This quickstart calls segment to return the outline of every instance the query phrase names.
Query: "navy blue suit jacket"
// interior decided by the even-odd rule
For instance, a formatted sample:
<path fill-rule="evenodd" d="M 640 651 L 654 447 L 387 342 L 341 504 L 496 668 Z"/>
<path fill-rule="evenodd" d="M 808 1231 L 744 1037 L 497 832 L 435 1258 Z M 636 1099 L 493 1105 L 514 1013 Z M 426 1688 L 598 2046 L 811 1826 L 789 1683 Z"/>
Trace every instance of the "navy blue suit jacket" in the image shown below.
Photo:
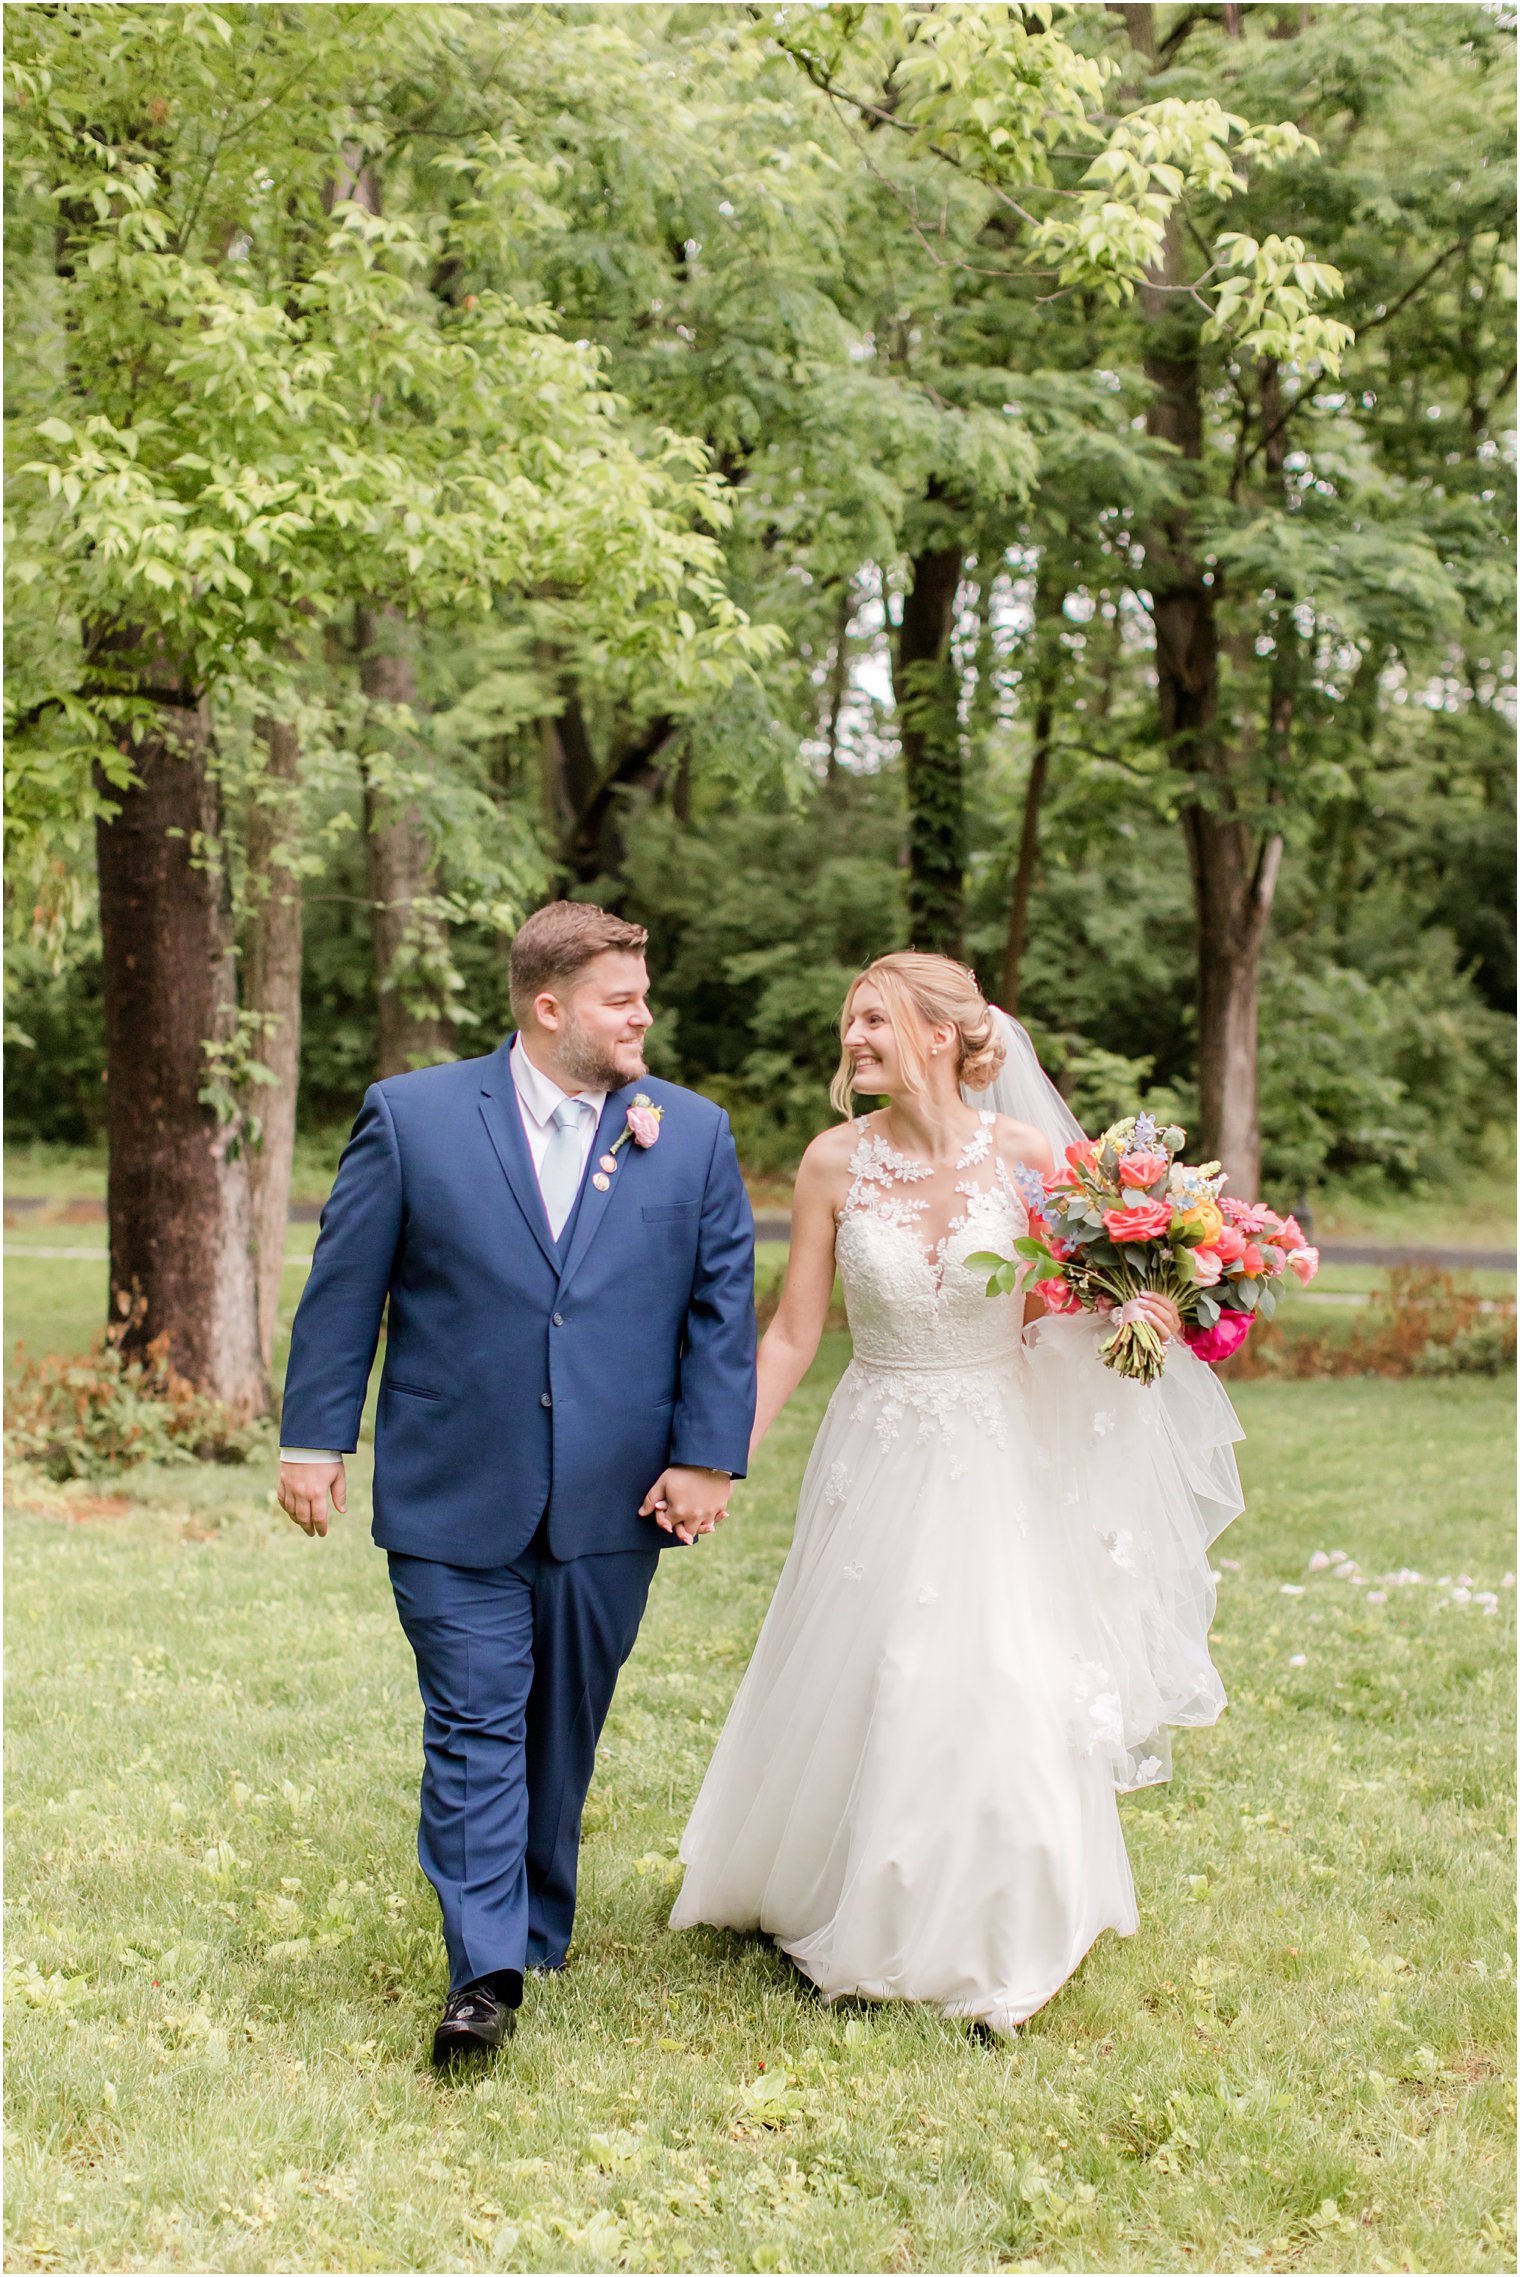
<path fill-rule="evenodd" d="M 550 1551 L 559 1558 L 672 1543 L 637 1507 L 668 1462 L 744 1473 L 754 1409 L 753 1223 L 725 1113 L 701 1096 L 649 1076 L 609 1094 L 575 1212 L 557 1246 L 549 1232 L 508 1063 L 510 1040 L 490 1056 L 395 1076 L 370 1087 L 343 1154 L 294 1324 L 281 1421 L 284 1444 L 353 1450 L 386 1301 L 388 1334 L 377 1411 L 373 1538 L 384 1548 L 467 1567 L 506 1564 L 525 1547 L 547 1510 Z M 641 1089 L 664 1111 L 658 1142 L 647 1151 L 626 1140 L 605 1192 L 590 1175 L 624 1127 L 626 1107 Z"/>

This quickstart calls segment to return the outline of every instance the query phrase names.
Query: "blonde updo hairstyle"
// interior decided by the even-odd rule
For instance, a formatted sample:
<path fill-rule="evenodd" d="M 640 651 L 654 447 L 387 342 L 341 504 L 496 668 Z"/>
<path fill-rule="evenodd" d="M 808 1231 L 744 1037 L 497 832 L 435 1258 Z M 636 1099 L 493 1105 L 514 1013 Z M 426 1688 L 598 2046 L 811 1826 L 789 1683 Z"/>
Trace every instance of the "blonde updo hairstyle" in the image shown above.
<path fill-rule="evenodd" d="M 977 1092 L 994 1082 L 1005 1060 L 1004 1046 L 972 971 L 949 958 L 917 952 L 892 952 L 874 961 L 851 983 L 840 1018 L 841 1042 L 847 1030 L 858 990 L 868 983 L 879 992 L 891 1022 L 908 1090 L 918 1094 L 928 1086 L 928 1033 L 946 1022 L 955 1026 L 956 1083 Z M 844 1051 L 830 1090 L 831 1102 L 841 1116 L 850 1117 L 856 1077 L 851 1057 Z"/>

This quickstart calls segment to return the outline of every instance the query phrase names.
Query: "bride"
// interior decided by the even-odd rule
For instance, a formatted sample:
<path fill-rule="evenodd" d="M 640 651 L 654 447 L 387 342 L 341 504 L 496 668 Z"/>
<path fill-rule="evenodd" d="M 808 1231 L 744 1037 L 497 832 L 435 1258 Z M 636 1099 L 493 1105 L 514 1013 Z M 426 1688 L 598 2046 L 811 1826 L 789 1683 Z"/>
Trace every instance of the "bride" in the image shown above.
<path fill-rule="evenodd" d="M 1129 1936 L 1139 1921 L 1115 1794 L 1169 1776 L 1165 1724 L 1213 1722 L 1225 1703 L 1206 1645 L 1214 1599 L 1206 1545 L 1240 1508 L 1229 1400 L 1180 1342 L 1155 1388 L 1121 1379 L 1098 1362 L 1093 1319 L 1040 1317 L 1037 1299 L 988 1297 L 977 1252 L 1009 1253 L 1061 1148 L 1081 1135 L 1016 1024 L 984 1002 L 969 971 L 938 956 L 883 956 L 854 982 L 840 1020 L 844 1054 L 831 1096 L 843 1115 L 857 1089 L 887 1106 L 819 1135 L 798 1171 L 785 1293 L 760 1350 L 756 1445 L 813 1362 L 838 1268 L 855 1347 L 808 1462 L 790 1554 L 680 1847 L 686 1871 L 671 1923 L 766 1931 L 827 1998 L 911 1999 L 1008 2033 L 1053 1996 L 1105 1928 Z M 1152 1324 L 1175 1339 L 1177 1312 L 1160 1296 L 1146 1300 Z"/>

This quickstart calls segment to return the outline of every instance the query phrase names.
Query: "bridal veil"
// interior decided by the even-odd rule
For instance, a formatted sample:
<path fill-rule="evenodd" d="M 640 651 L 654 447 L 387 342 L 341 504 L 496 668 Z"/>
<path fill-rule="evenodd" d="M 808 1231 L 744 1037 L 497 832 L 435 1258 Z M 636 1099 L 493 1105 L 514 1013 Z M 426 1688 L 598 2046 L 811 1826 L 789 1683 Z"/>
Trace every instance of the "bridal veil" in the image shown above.
<path fill-rule="evenodd" d="M 1244 1507 L 1233 1446 L 1243 1435 L 1228 1397 L 1209 1368 L 1180 1343 L 1170 1346 L 1162 1378 L 1150 1387 L 1120 1376 L 1097 1358 L 1103 1323 L 1092 1315 L 1046 1315 L 1026 1329 L 1036 1474 L 1051 1498 L 1074 1601 L 1081 1605 L 1084 1661 L 1079 1676 L 1085 1723 L 1082 1745 L 1109 1762 L 1117 1786 L 1124 1791 L 1161 1782 L 1171 1774 L 1168 1727 L 1212 1724 L 1226 1703 L 1207 1645 L 1217 1596 L 1208 1547 Z M 966 1099 L 1042 1131 L 1057 1161 L 1086 1134 L 1041 1066 L 1026 1030 L 1001 1009 L 992 1008 L 1006 1057 L 994 1084 Z"/>

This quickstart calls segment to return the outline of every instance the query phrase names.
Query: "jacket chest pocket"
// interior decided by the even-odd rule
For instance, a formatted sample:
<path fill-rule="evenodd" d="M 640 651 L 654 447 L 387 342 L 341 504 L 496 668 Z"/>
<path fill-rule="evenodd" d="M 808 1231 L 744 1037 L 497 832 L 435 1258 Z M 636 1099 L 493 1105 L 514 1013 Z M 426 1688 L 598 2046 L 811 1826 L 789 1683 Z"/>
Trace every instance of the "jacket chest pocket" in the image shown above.
<path fill-rule="evenodd" d="M 694 1221 L 700 1212 L 701 1204 L 697 1199 L 661 1205 L 643 1205 L 642 1215 L 645 1222 L 671 1225 Z"/>

